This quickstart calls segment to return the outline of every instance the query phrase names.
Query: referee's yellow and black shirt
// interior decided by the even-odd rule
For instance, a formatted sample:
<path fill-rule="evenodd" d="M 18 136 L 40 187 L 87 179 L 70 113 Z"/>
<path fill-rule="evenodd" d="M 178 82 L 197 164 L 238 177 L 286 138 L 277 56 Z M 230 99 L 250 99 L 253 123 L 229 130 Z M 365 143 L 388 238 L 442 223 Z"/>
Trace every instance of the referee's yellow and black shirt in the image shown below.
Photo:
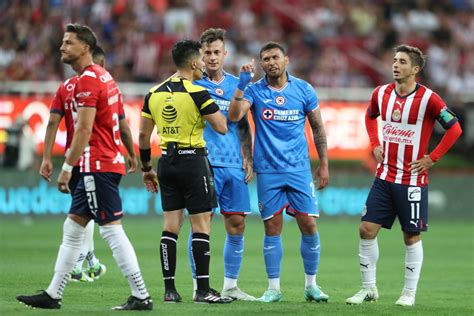
<path fill-rule="evenodd" d="M 142 112 L 142 116 L 153 120 L 158 129 L 158 133 L 161 137 L 161 142 L 160 147 L 166 150 L 168 142 L 176 142 L 179 148 L 201 148 L 205 147 L 205 142 L 203 136 L 204 127 L 206 123 L 202 115 L 212 114 L 218 111 L 219 107 L 215 104 L 208 91 L 204 88 L 193 84 L 188 80 L 177 77 L 174 77 L 152 88 L 146 96 L 144 102 Z"/>

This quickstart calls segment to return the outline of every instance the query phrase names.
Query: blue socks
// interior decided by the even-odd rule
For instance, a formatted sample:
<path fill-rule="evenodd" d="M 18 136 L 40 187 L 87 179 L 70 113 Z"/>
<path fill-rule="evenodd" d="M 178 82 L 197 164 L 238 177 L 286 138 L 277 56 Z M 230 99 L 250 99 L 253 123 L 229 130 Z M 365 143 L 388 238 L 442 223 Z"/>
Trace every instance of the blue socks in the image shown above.
<path fill-rule="evenodd" d="M 313 235 L 302 235 L 301 240 L 300 250 L 303 261 L 305 273 L 308 275 L 316 275 L 318 269 L 320 257 L 320 243 L 319 234 L 317 233 Z"/>
<path fill-rule="evenodd" d="M 242 261 L 244 245 L 244 239 L 243 235 L 231 235 L 227 234 L 227 236 L 224 247 L 224 276 L 228 278 L 234 279 L 238 279 L 239 274 Z"/>
<path fill-rule="evenodd" d="M 281 262 L 283 254 L 283 250 L 281 236 L 279 235 L 277 236 L 265 236 L 264 239 L 263 251 L 266 269 L 267 275 L 269 279 L 280 278 L 281 266 Z"/>

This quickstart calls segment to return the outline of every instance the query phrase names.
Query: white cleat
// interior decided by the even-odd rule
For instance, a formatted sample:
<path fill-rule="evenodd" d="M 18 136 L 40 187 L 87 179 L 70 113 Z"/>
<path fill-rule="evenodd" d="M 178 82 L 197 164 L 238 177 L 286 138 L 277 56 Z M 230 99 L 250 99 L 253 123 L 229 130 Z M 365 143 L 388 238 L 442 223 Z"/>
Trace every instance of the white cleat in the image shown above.
<path fill-rule="evenodd" d="M 412 307 L 415 305 L 415 293 L 417 292 L 407 290 L 403 290 L 401 295 L 399 299 L 397 300 L 395 304 L 399 306 Z"/>
<path fill-rule="evenodd" d="M 223 290 L 221 294 L 223 297 L 227 297 L 231 298 L 235 300 L 246 301 L 255 301 L 256 299 L 255 297 L 248 294 L 244 292 L 237 287 L 233 287 L 233 288 Z"/>
<path fill-rule="evenodd" d="M 346 300 L 346 303 L 352 305 L 359 305 L 363 303 L 364 301 L 366 302 L 370 302 L 377 301 L 379 297 L 378 291 L 376 287 L 374 286 L 372 287 L 363 288 L 354 295 Z"/>

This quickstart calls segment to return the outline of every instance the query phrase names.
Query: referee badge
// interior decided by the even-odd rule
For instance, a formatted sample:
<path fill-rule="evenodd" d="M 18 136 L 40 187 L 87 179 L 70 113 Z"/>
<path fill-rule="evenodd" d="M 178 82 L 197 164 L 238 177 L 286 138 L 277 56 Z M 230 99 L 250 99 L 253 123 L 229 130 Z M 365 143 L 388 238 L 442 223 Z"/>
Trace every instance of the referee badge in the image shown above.
<path fill-rule="evenodd" d="M 401 117 L 401 111 L 398 109 L 397 109 L 393 111 L 392 116 L 392 120 L 395 121 L 400 121 Z"/>

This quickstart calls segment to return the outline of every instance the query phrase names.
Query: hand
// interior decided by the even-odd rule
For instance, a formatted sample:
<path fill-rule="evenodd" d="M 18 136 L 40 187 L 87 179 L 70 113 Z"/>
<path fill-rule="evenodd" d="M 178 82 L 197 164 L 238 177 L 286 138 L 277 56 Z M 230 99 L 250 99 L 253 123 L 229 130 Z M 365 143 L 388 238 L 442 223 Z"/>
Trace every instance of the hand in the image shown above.
<path fill-rule="evenodd" d="M 378 163 L 382 163 L 383 161 L 383 149 L 381 145 L 379 145 L 373 149 L 373 154 L 375 158 Z"/>
<path fill-rule="evenodd" d="M 40 174 L 46 181 L 51 182 L 51 177 L 53 173 L 53 165 L 51 160 L 47 159 L 43 159 L 39 172 Z"/>
<path fill-rule="evenodd" d="M 254 75 L 254 60 L 252 59 L 251 63 L 246 64 L 241 67 L 240 71 L 238 89 L 242 91 L 244 91 L 247 86 L 250 82 L 252 78 Z"/>
<path fill-rule="evenodd" d="M 244 157 L 243 162 L 243 168 L 245 172 L 245 183 L 249 183 L 253 177 L 253 160 L 245 159 Z"/>
<path fill-rule="evenodd" d="M 430 155 L 425 155 L 424 157 L 418 160 L 410 162 L 409 164 L 410 168 L 409 169 L 411 173 L 417 173 L 419 174 L 427 170 L 432 167 L 434 163 L 429 156 Z"/>
<path fill-rule="evenodd" d="M 134 155 L 134 157 L 130 157 L 129 155 L 128 160 L 128 165 L 129 167 L 127 173 L 135 173 L 137 169 L 138 165 L 137 159 Z"/>
<path fill-rule="evenodd" d="M 67 172 L 63 170 L 62 169 L 58 177 L 57 182 L 58 190 L 63 193 L 69 194 L 70 192 L 69 186 L 69 182 L 71 178 L 72 173 L 71 172 Z"/>
<path fill-rule="evenodd" d="M 147 172 L 143 172 L 143 180 L 146 188 L 148 192 L 153 193 L 157 193 L 158 191 L 158 181 L 156 172 L 152 169 L 151 170 Z"/>
<path fill-rule="evenodd" d="M 319 185 L 317 189 L 317 190 L 321 190 L 325 188 L 329 183 L 329 175 L 328 166 L 321 166 L 321 165 L 316 169 L 314 177 L 314 181 L 317 181 L 319 178 Z"/>

